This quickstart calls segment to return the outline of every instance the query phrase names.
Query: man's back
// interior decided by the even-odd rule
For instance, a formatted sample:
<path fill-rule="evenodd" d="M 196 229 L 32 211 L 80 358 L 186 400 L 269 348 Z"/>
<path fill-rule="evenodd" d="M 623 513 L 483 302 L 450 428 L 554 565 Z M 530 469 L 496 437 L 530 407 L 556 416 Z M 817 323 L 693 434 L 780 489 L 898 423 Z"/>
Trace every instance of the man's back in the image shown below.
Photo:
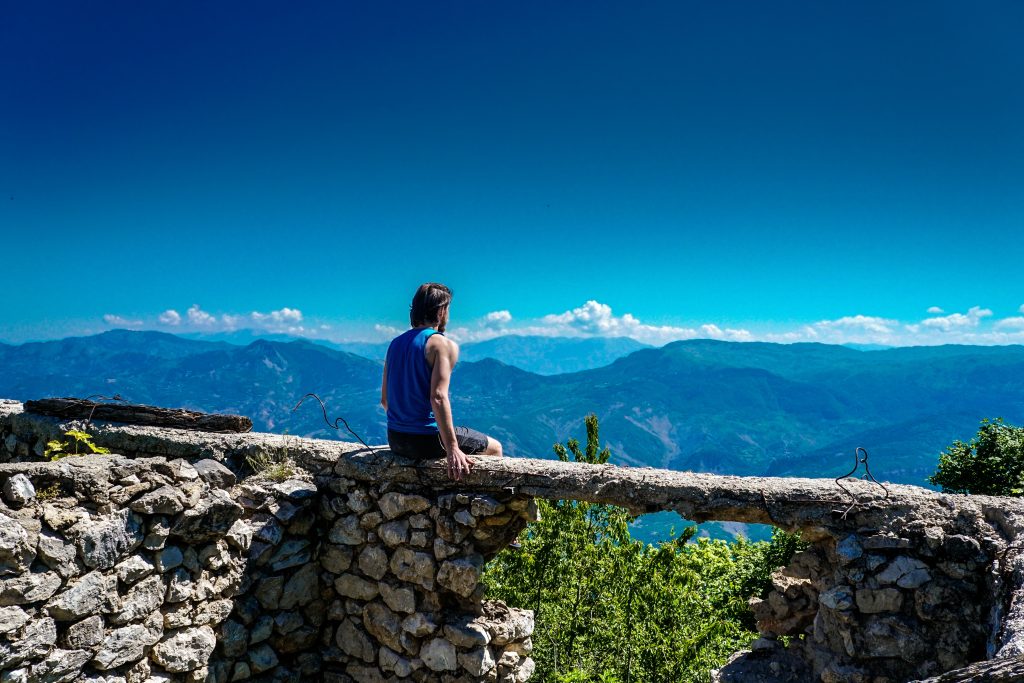
<path fill-rule="evenodd" d="M 438 331 L 431 328 L 413 328 L 398 336 L 391 343 L 386 356 L 388 401 L 387 408 L 388 429 L 400 432 L 418 434 L 437 434 L 438 428 L 430 401 L 431 377 L 432 367 L 427 363 L 426 352 L 427 341 Z"/>

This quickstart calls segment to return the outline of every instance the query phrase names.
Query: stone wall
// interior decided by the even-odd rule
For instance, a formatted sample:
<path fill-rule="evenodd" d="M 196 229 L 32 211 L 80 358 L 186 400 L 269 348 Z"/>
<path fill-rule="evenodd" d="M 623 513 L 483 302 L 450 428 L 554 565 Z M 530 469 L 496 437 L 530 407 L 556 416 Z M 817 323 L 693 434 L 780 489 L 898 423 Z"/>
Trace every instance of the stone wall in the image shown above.
<path fill-rule="evenodd" d="M 0 481 L 0 681 L 298 681 L 304 679 L 331 681 L 526 681 L 531 674 L 532 613 L 485 600 L 479 579 L 485 560 L 511 542 L 537 510 L 531 498 L 510 493 L 449 493 L 385 482 L 373 483 L 332 475 L 329 466 L 298 467 L 280 482 L 255 473 L 239 481 L 225 463 L 240 471 L 252 448 L 228 458 L 172 459 L 147 452 L 65 458 L 56 462 L 31 462 L 45 441 L 81 424 L 23 417 L 0 425 Z"/>
<path fill-rule="evenodd" d="M 518 459 L 478 459 L 472 475 L 455 485 L 437 463 L 410 463 L 382 449 L 264 434 L 222 435 L 98 423 L 87 426 L 97 441 L 122 455 L 66 458 L 56 463 L 36 462 L 46 440 L 82 424 L 21 414 L 19 404 L 0 402 L 0 463 L 0 487 L 0 683 L 25 680 L 188 681 L 525 681 L 531 676 L 532 613 L 486 600 L 479 579 L 482 566 L 535 517 L 534 497 L 620 504 L 635 512 L 674 510 L 689 519 L 770 523 L 803 533 L 811 546 L 774 574 L 772 592 L 751 604 L 762 637 L 717 673 L 717 681 L 894 683 L 948 674 L 942 680 L 971 680 L 971 664 L 990 659 L 996 669 L 1024 672 L 1024 600 L 1021 595 L 1024 501 L 976 496 L 949 496 L 913 487 L 847 482 L 848 494 L 829 480 L 761 479 Z M 282 482 L 249 472 L 252 457 L 289 460 L 294 471 L 272 470 Z"/>

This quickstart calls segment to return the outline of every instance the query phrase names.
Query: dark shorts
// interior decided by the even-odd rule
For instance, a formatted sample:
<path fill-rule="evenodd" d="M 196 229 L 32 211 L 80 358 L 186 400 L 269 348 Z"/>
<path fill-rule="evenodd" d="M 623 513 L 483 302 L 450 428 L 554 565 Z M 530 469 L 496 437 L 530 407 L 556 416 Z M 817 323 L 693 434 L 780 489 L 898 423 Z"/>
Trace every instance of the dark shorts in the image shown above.
<path fill-rule="evenodd" d="M 420 459 L 430 459 L 445 458 L 446 454 L 438 434 L 416 434 L 393 431 L 388 429 L 388 442 L 391 449 L 395 454 L 405 457 Z M 488 438 L 485 434 L 464 426 L 455 426 L 456 439 L 460 449 L 467 454 L 478 454 L 486 450 Z"/>

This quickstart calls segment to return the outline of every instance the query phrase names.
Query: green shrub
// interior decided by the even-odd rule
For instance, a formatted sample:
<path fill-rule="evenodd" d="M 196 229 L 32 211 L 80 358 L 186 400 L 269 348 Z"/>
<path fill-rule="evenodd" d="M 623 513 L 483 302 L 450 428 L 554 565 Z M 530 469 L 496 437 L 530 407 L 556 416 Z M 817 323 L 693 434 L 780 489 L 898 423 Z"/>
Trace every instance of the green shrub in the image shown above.
<path fill-rule="evenodd" d="M 577 502 L 539 500 L 541 518 L 522 535 L 522 550 L 502 553 L 491 562 L 484 575 L 489 594 L 513 606 L 534 609 L 536 621 L 533 656 L 537 665 L 536 680 L 557 683 L 620 683 L 707 680 L 709 671 L 757 637 L 747 599 L 764 594 L 770 572 L 787 562 L 799 544 L 797 537 L 777 532 L 770 543 L 691 541 L 696 529 L 688 526 L 680 536 L 655 547 L 630 538 L 628 511 L 618 507 Z M 586 417 L 587 443 L 583 450 L 575 439 L 555 446 L 555 453 L 562 461 L 606 463 L 610 453 L 599 448 L 597 419 L 593 415 Z"/>
<path fill-rule="evenodd" d="M 929 478 L 929 482 L 942 487 L 943 492 L 1014 496 L 1020 496 L 1024 491 L 1024 428 L 1005 424 L 1001 418 L 993 420 L 983 420 L 975 437 L 968 443 L 956 439 L 940 456 L 937 471 Z"/>

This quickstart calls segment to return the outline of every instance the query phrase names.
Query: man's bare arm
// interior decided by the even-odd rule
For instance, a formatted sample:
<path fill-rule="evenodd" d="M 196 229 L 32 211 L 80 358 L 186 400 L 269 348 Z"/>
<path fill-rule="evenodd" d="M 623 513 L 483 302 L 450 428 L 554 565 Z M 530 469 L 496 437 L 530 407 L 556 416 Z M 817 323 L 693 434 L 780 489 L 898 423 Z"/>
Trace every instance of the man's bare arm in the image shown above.
<path fill-rule="evenodd" d="M 455 434 L 449 394 L 451 372 L 458 359 L 458 348 L 456 344 L 439 335 L 434 335 L 428 342 L 428 360 L 433 357 L 431 381 L 431 403 L 441 440 L 446 451 L 449 477 L 456 480 L 469 473 L 471 465 L 469 460 L 459 447 Z"/>

